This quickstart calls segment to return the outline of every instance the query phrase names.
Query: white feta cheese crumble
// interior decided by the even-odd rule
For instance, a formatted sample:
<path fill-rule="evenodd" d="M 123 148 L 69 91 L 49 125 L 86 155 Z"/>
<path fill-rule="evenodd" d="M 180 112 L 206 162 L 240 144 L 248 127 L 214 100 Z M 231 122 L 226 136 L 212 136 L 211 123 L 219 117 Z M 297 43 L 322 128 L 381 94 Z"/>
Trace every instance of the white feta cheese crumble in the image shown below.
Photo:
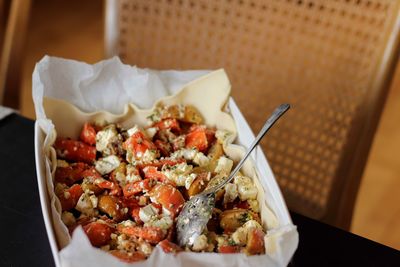
<path fill-rule="evenodd" d="M 139 215 L 140 219 L 145 223 L 153 219 L 158 216 L 158 212 L 160 211 L 151 204 L 149 204 L 144 207 L 140 208 Z"/>
<path fill-rule="evenodd" d="M 161 119 L 161 115 L 160 111 L 161 112 L 158 107 L 153 111 L 154 112 L 147 117 L 147 121 L 148 125 L 151 125 L 155 123 L 155 122 L 159 122 L 162 118 Z"/>
<path fill-rule="evenodd" d="M 122 250 L 129 250 L 133 248 L 132 245 L 133 245 L 132 242 L 130 242 L 125 234 L 120 234 L 122 235 L 118 235 L 116 239 L 117 243 L 117 249 Z"/>
<path fill-rule="evenodd" d="M 253 220 L 248 220 L 244 225 L 240 227 L 232 234 L 232 238 L 235 243 L 239 245 L 243 245 L 247 243 L 248 233 L 249 233 L 251 229 L 257 228 L 262 230 L 262 227 L 257 221 Z"/>
<path fill-rule="evenodd" d="M 183 148 L 179 150 L 178 150 L 173 153 L 172 153 L 170 157 L 174 159 L 183 158 L 186 160 L 193 160 L 198 152 L 196 149 L 188 148 Z"/>
<path fill-rule="evenodd" d="M 95 164 L 95 169 L 102 175 L 104 175 L 110 173 L 120 165 L 120 161 L 118 157 L 114 155 L 110 155 L 110 156 L 105 157 L 98 160 Z"/>
<path fill-rule="evenodd" d="M 257 189 L 252 182 L 252 181 L 249 177 L 237 175 L 234 179 L 234 183 L 237 185 L 239 197 L 242 201 L 252 199 L 256 199 L 257 195 Z"/>
<path fill-rule="evenodd" d="M 189 189 L 194 180 L 197 178 L 197 174 L 193 173 L 191 174 L 186 177 L 185 184 L 185 188 L 188 189 Z"/>
<path fill-rule="evenodd" d="M 217 165 L 215 169 L 215 172 L 225 175 L 229 175 L 231 171 L 233 165 L 233 161 L 230 159 L 224 156 L 221 156 L 218 160 Z"/>
<path fill-rule="evenodd" d="M 127 130 L 128 137 L 129 136 L 131 136 L 137 132 L 140 132 L 140 128 L 136 125 L 133 126 L 133 127 Z"/>
<path fill-rule="evenodd" d="M 129 163 L 126 167 L 126 173 L 127 171 L 126 177 L 126 181 L 129 182 L 134 182 L 142 180 L 142 178 L 140 176 L 136 167 L 130 164 Z"/>
<path fill-rule="evenodd" d="M 116 129 L 115 125 L 111 125 L 109 126 L 108 126 L 102 130 L 98 131 L 96 135 L 96 150 L 102 152 L 106 154 L 111 154 L 111 148 L 112 144 L 118 141 L 118 133 Z"/>
<path fill-rule="evenodd" d="M 169 210 L 164 207 L 162 207 L 162 215 L 165 216 L 171 216 L 171 211 Z"/>
<path fill-rule="evenodd" d="M 145 133 L 148 138 L 151 139 L 154 137 L 157 132 L 157 128 L 155 127 L 151 127 L 146 129 L 145 128 Z"/>
<path fill-rule="evenodd" d="M 197 152 L 194 158 L 193 157 L 193 162 L 201 167 L 204 167 L 209 165 L 210 161 L 210 159 L 201 152 Z"/>
<path fill-rule="evenodd" d="M 186 183 L 191 184 L 193 181 L 195 177 L 189 175 L 192 169 L 194 167 L 184 162 L 179 164 L 172 166 L 164 168 L 163 166 L 162 172 L 168 179 L 172 181 L 178 186 L 186 186 Z M 188 182 L 186 181 L 189 180 Z"/>
<path fill-rule="evenodd" d="M 98 204 L 98 198 L 93 194 L 94 195 L 90 195 L 90 197 L 89 197 L 92 204 L 93 209 L 94 208 L 97 208 Z"/>
<path fill-rule="evenodd" d="M 194 241 L 192 249 L 195 251 L 201 251 L 206 249 L 208 245 L 207 238 L 204 234 L 199 236 L 198 236 Z"/>
<path fill-rule="evenodd" d="M 242 227 L 243 227 L 250 230 L 250 229 L 257 228 L 262 230 L 262 226 L 255 220 L 250 220 L 246 222 Z"/>
<path fill-rule="evenodd" d="M 223 202 L 224 204 L 229 203 L 234 201 L 238 196 L 237 186 L 235 184 L 229 183 L 225 185 L 225 192 Z"/>
<path fill-rule="evenodd" d="M 157 152 L 156 150 L 148 149 L 147 149 L 143 155 L 142 154 L 141 160 L 146 163 L 146 162 L 150 162 L 156 159 L 157 157 Z"/>
<path fill-rule="evenodd" d="M 183 148 L 178 150 L 171 154 L 170 158 L 175 159 L 184 158 L 185 160 L 189 160 L 202 167 L 209 165 L 210 159 L 205 155 L 201 152 L 194 148 Z"/>
<path fill-rule="evenodd" d="M 117 181 L 122 187 L 126 185 L 126 175 L 124 173 L 120 172 L 116 172 L 115 174 L 115 178 Z"/>
<path fill-rule="evenodd" d="M 191 171 L 193 167 L 192 166 L 187 164 L 186 162 L 183 162 L 179 164 L 173 166 L 175 170 L 175 173 L 178 174 L 186 174 Z"/>
<path fill-rule="evenodd" d="M 135 154 L 131 151 L 133 150 L 128 149 L 126 152 L 126 161 L 134 165 L 138 162 L 137 161 L 135 158 Z"/>
<path fill-rule="evenodd" d="M 247 229 L 243 228 L 244 227 L 239 227 L 231 236 L 233 241 L 238 245 L 245 245 L 247 241 Z"/>
<path fill-rule="evenodd" d="M 80 197 L 75 207 L 75 209 L 86 215 L 90 216 L 94 216 L 95 215 L 95 211 L 92 202 L 88 193 L 83 193 Z"/>
<path fill-rule="evenodd" d="M 131 220 L 124 220 L 126 221 L 122 221 L 120 224 L 125 227 L 129 227 L 136 226 L 135 222 L 134 222 Z M 114 234 L 111 234 L 116 236 L 114 237 L 118 237 Z"/>
<path fill-rule="evenodd" d="M 141 242 L 138 247 L 138 250 L 145 254 L 147 256 L 149 256 L 152 252 L 153 248 L 152 247 L 149 243 L 145 242 Z"/>
<path fill-rule="evenodd" d="M 172 218 L 168 216 L 165 216 L 158 219 L 159 218 L 155 218 L 145 223 L 144 226 L 151 226 L 160 228 L 164 230 L 168 230 L 173 224 L 173 222 Z"/>
<path fill-rule="evenodd" d="M 223 245 L 225 244 L 227 240 L 226 236 L 217 236 L 216 239 L 218 246 L 218 247 Z"/>
<path fill-rule="evenodd" d="M 68 191 L 65 191 L 64 193 L 64 197 L 65 199 L 69 199 L 71 195 Z"/>

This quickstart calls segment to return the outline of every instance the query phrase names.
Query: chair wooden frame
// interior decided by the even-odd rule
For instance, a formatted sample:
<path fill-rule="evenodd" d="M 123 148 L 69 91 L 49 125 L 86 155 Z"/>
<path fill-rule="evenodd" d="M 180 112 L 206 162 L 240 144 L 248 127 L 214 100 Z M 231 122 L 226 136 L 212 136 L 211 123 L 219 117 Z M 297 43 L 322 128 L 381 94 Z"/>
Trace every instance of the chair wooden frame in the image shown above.
<path fill-rule="evenodd" d="M 31 0 L 12 0 L 5 32 L 4 43 L 2 49 L 0 65 L 0 103 L 7 106 L 18 109 L 19 108 L 20 88 L 22 72 L 22 66 L 24 55 L 24 44 L 29 18 L 31 4 Z M 0 6 L 4 8 L 4 1 L 2 0 Z"/>
<path fill-rule="evenodd" d="M 397 4 L 397 14 L 392 17 L 394 28 L 391 35 L 386 36 L 386 47 L 381 52 L 381 61 L 377 67 L 376 75 L 373 79 L 373 85 L 370 89 L 366 102 L 360 111 L 360 118 L 363 118 L 362 125 L 363 130 L 361 136 L 359 136 L 356 143 L 350 144 L 354 150 L 353 154 L 343 158 L 338 171 L 338 175 L 343 174 L 344 179 L 336 183 L 333 188 L 333 192 L 338 192 L 338 194 L 332 194 L 327 209 L 326 215 L 321 220 L 327 222 L 344 229 L 349 230 L 351 226 L 352 218 L 359 188 L 369 154 L 379 122 L 393 78 L 394 73 L 399 60 L 400 50 L 400 1 Z"/>

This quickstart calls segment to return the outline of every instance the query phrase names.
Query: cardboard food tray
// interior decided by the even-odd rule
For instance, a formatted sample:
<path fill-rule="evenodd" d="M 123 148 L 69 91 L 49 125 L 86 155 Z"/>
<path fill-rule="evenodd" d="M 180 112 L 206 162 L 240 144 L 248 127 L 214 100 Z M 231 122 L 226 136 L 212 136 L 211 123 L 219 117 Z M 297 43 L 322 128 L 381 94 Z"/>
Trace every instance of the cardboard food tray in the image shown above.
<path fill-rule="evenodd" d="M 35 128 L 35 153 L 39 191 L 45 224 L 56 266 L 133 266 L 121 262 L 112 256 L 98 249 L 92 247 L 81 229 L 75 231 L 72 239 L 68 236 L 68 231 L 60 219 L 60 203 L 54 194 L 53 177 L 56 158 L 54 150 L 51 146 L 57 136 L 77 138 L 84 122 L 97 121 L 117 122 L 128 128 L 136 124 L 146 126 L 146 116 L 151 115 L 151 104 L 162 103 L 166 105 L 176 104 L 193 105 L 198 109 L 205 119 L 207 125 L 233 132 L 232 138 L 224 144 L 225 153 L 237 162 L 244 153 L 244 147 L 248 147 L 254 139 L 254 135 L 233 99 L 229 97 L 230 91 L 230 84 L 226 74 L 222 69 L 206 74 L 202 72 L 158 72 L 139 69 L 125 65 L 115 58 L 92 65 L 69 60 L 46 57 L 36 65 L 33 77 L 33 95 L 37 117 Z M 182 252 L 176 255 L 163 253 L 159 248 L 155 249 L 148 260 L 134 264 L 134 266 L 154 266 L 170 264 L 176 266 L 205 266 L 211 264 L 222 266 L 286 266 L 298 246 L 298 234 L 296 228 L 292 223 L 285 204 L 272 172 L 262 151 L 259 146 L 242 169 L 246 175 L 252 178 L 259 191 L 258 198 L 260 205 L 262 223 L 267 232 L 265 237 L 266 255 L 248 256 L 241 254 L 230 254 Z M 135 103 L 146 108 L 141 109 L 131 103 Z M 142 105 L 147 101 L 147 106 Z"/>

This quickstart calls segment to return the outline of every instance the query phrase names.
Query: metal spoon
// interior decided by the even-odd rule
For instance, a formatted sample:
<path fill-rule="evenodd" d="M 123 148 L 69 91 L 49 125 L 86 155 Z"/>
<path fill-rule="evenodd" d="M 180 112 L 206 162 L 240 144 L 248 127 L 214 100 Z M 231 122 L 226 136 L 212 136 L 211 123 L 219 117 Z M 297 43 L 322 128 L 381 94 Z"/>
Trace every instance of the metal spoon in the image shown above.
<path fill-rule="evenodd" d="M 256 147 L 262 138 L 277 120 L 290 108 L 290 104 L 282 104 L 276 109 L 267 121 L 249 148 L 246 153 L 227 179 L 223 180 L 217 185 L 193 197 L 187 202 L 185 204 L 181 212 L 177 218 L 177 239 L 179 246 L 193 246 L 195 239 L 203 233 L 212 215 L 212 211 L 215 205 L 215 193 L 233 179 L 255 147 Z"/>

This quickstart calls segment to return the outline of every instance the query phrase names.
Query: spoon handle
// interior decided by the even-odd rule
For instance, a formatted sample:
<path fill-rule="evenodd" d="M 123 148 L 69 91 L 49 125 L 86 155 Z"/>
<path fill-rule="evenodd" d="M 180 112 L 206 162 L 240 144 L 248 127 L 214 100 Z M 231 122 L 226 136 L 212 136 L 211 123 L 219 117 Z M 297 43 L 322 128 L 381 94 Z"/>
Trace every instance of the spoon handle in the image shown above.
<path fill-rule="evenodd" d="M 230 176 L 224 182 L 217 186 L 210 189 L 207 193 L 213 191 L 211 192 L 215 192 L 220 189 L 226 184 L 231 181 L 240 169 L 248 157 L 264 136 L 268 131 L 281 116 L 290 108 L 290 104 L 282 104 L 276 108 L 272 114 L 268 119 L 249 148 L 244 156 L 241 160 L 230 174 Z"/>

